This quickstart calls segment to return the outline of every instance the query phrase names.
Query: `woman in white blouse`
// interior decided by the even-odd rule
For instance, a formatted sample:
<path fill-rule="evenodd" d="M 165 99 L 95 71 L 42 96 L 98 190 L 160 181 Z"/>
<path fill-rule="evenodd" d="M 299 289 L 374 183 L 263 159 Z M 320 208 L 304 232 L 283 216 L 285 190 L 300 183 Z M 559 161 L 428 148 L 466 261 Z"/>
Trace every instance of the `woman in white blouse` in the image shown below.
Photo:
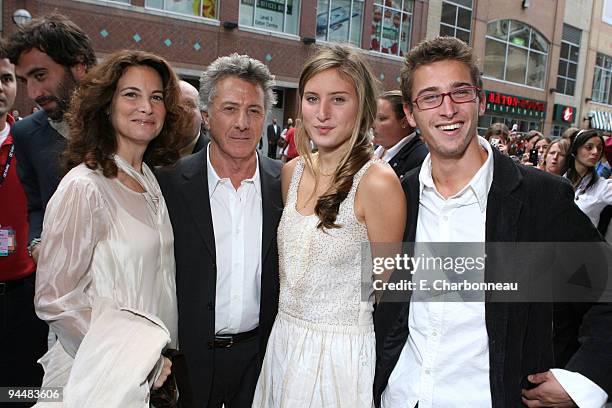
<path fill-rule="evenodd" d="M 604 179 L 599 177 L 596 172 L 595 167 L 597 163 L 602 157 L 604 144 L 603 138 L 594 130 L 579 130 L 573 138 L 567 161 L 568 170 L 564 176 L 570 180 L 575 190 L 575 201 L 578 206 L 590 219 L 593 224 L 597 227 L 602 210 L 608 205 L 612 204 L 612 179 Z"/>
<path fill-rule="evenodd" d="M 102 328 L 100 339 L 88 339 L 98 315 L 95 305 L 109 301 L 122 311 L 130 311 L 129 316 L 143 316 L 146 322 L 156 322 L 172 348 L 177 345 L 177 307 L 175 289 L 175 264 L 173 252 L 173 233 L 164 199 L 150 166 L 170 164 L 177 160 L 181 134 L 186 134 L 190 125 L 188 113 L 181 105 L 177 78 L 169 64 L 159 56 L 139 51 L 121 51 L 107 57 L 105 61 L 90 71 L 73 97 L 68 118 L 70 126 L 70 142 L 64 157 L 68 171 L 46 208 L 37 275 L 35 305 L 40 318 L 47 321 L 59 340 L 41 360 L 45 370 L 44 384 L 58 386 L 78 380 L 70 372 L 85 352 L 78 353 L 81 346 L 94 346 L 94 353 L 102 352 L 95 343 L 128 335 L 113 324 Z M 161 386 L 170 372 L 170 361 L 158 353 L 152 357 L 156 369 L 149 379 L 154 388 Z M 143 354 L 146 346 L 141 344 Z"/>

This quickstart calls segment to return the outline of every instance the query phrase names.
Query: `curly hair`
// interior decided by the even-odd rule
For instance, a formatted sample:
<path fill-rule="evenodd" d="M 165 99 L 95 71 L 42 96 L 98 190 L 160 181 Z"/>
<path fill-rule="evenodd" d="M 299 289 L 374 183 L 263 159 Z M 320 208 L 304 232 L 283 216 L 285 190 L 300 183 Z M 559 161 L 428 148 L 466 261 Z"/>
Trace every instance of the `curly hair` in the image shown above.
<path fill-rule="evenodd" d="M 117 177 L 117 167 L 112 157 L 117 148 L 116 134 L 108 114 L 118 82 L 128 68 L 135 66 L 147 66 L 158 72 L 162 80 L 166 114 L 163 127 L 159 135 L 149 143 L 144 154 L 143 161 L 151 166 L 171 165 L 178 160 L 182 136 L 191 132 L 191 113 L 180 103 L 181 95 L 177 77 L 170 65 L 165 59 L 151 53 L 133 50 L 123 50 L 110 55 L 100 64 L 87 73 L 73 96 L 67 118 L 70 128 L 70 141 L 63 155 L 64 170 L 66 171 L 83 162 L 90 169 L 101 168 L 105 177 Z"/>
<path fill-rule="evenodd" d="M 17 31 L 11 35 L 8 50 L 8 57 L 13 64 L 17 65 L 19 59 L 23 53 L 35 48 L 49 56 L 54 62 L 65 67 L 71 67 L 82 62 L 88 69 L 96 64 L 96 58 L 91 40 L 84 31 L 64 15 L 53 13 L 30 21 Z"/>
<path fill-rule="evenodd" d="M 334 172 L 333 180 L 329 188 L 319 197 L 315 207 L 315 213 L 319 219 L 318 228 L 322 229 L 341 228 L 335 222 L 342 202 L 348 195 L 352 185 L 354 175 L 372 158 L 373 154 L 369 132 L 375 118 L 377 107 L 378 84 L 363 56 L 356 48 L 343 44 L 328 44 L 318 48 L 318 51 L 307 60 L 300 77 L 298 89 L 301 100 L 304 96 L 305 86 L 309 80 L 319 73 L 331 69 L 336 69 L 339 75 L 354 86 L 358 102 L 358 109 L 348 147 Z M 309 136 L 304 125 L 303 115 L 300 107 L 299 115 L 302 124 L 296 128 L 295 138 L 299 154 L 305 158 L 305 163 L 313 174 L 317 174 L 317 170 L 313 164 L 312 155 L 310 149 Z"/>

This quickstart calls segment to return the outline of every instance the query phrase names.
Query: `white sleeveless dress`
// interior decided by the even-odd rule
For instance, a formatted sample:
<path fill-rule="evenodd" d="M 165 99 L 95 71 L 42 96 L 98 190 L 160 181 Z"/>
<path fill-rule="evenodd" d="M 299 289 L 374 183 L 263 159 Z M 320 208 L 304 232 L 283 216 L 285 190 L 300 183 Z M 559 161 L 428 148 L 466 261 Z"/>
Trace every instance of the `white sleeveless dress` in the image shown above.
<path fill-rule="evenodd" d="M 268 342 L 266 354 L 254 397 L 253 408 L 333 407 L 368 408 L 373 406 L 372 388 L 375 368 L 375 339 L 372 314 L 373 306 L 371 284 L 367 283 L 362 295 L 362 257 L 370 258 L 370 253 L 362 254 L 362 244 L 368 242 L 367 227 L 356 219 L 354 208 L 355 193 L 362 177 L 374 160 L 367 163 L 356 173 L 350 192 L 340 206 L 336 222 L 342 228 L 325 230 L 315 228 L 319 220 L 316 215 L 303 216 L 296 209 L 297 190 L 304 168 L 304 161 L 299 157 L 290 185 L 286 204 L 278 229 L 278 240 L 280 271 L 280 289 L 279 310 Z"/>

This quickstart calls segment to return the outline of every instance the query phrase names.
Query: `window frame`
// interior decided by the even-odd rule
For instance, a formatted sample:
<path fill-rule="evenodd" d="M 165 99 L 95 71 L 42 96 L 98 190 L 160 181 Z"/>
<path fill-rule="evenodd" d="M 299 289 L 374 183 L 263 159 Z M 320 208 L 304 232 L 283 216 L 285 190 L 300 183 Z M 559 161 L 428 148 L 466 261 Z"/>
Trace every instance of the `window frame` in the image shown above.
<path fill-rule="evenodd" d="M 473 0 L 471 2 L 471 7 L 466 6 L 458 3 L 452 0 L 442 0 L 442 10 L 443 10 L 445 3 L 455 7 L 455 25 L 450 25 L 446 23 L 442 22 L 442 17 L 440 20 L 440 25 L 439 34 L 442 35 L 441 31 L 443 26 L 453 29 L 453 36 L 457 39 L 457 30 L 468 33 L 468 44 L 471 44 L 472 42 L 473 15 Z M 470 12 L 470 26 L 468 30 L 458 26 L 458 20 L 459 8 L 462 8 Z"/>
<path fill-rule="evenodd" d="M 350 5 L 348 23 L 349 27 L 348 28 L 347 40 L 346 42 L 355 46 L 362 48 L 362 41 L 364 21 L 364 16 L 365 12 L 366 0 L 346 0 L 350 1 Z M 354 9 L 354 2 L 359 2 L 363 4 L 362 8 L 361 23 L 361 35 L 359 39 L 357 44 L 353 43 L 351 39 L 353 32 L 353 26 L 352 17 Z M 317 41 L 328 42 L 332 43 L 337 41 L 330 39 L 330 21 L 331 23 L 330 15 L 332 8 L 332 3 L 336 0 L 328 0 L 327 9 L 327 17 L 326 19 L 327 23 L 325 35 L 325 39 L 320 39 L 316 31 L 316 27 L 318 16 L 322 13 L 317 13 L 315 17 L 315 37 Z M 320 0 L 317 0 L 317 11 Z"/>
<path fill-rule="evenodd" d="M 593 83 L 591 95 L 591 100 L 594 102 L 608 105 L 612 105 L 612 56 L 597 52 L 596 55 L 594 70 Z M 604 88 L 602 96 L 598 90 L 596 95 L 595 82 L 597 79 L 597 75 L 598 69 L 608 74 L 608 81 L 604 80 L 604 86 L 607 81 L 608 87 L 607 92 Z M 597 61 L 600 56 L 602 57 L 603 66 L 597 65 Z M 605 68 L 606 60 L 610 60 L 609 61 L 610 68 Z"/>
<path fill-rule="evenodd" d="M 185 13 L 169 9 L 166 9 L 166 4 L 172 0 L 160 0 L 162 4 L 161 8 L 154 7 L 147 3 L 154 0 L 144 0 L 144 9 L 149 10 L 156 11 L 170 14 L 173 16 L 185 16 L 191 18 L 204 19 L 208 21 L 219 21 L 219 17 L 218 15 L 220 2 L 223 0 L 215 0 L 215 17 L 206 17 L 201 15 L 203 9 L 204 3 L 202 0 L 200 3 L 200 14 L 198 15 Z M 127 0 L 131 2 L 134 0 Z"/>
<path fill-rule="evenodd" d="M 411 46 L 415 0 L 402 0 L 401 8 L 397 9 L 390 6 L 386 6 L 384 0 L 372 0 L 373 11 L 377 7 L 382 9 L 382 17 L 380 35 L 378 36 L 379 50 L 371 49 L 371 42 L 374 32 L 370 36 L 370 43 L 368 47 L 368 50 L 378 55 L 403 58 L 405 55 L 401 48 L 401 37 L 403 30 L 405 24 L 403 20 L 403 15 L 408 15 L 407 24 L 409 25 L 406 53 L 410 50 Z M 398 53 L 395 54 L 382 52 L 380 49 L 382 48 L 382 38 L 384 31 L 385 10 L 389 10 L 393 13 L 399 13 L 400 17 L 400 24 L 398 44 Z M 405 11 L 404 6 L 407 1 L 412 3 L 411 11 Z"/>
<path fill-rule="evenodd" d="M 483 68 L 483 78 L 536 89 L 542 90 L 546 89 L 548 68 L 546 69 L 550 61 L 549 57 L 551 44 L 542 33 L 532 26 L 519 20 L 509 19 L 503 20 L 495 20 L 487 23 L 487 33 L 485 36 L 485 54 Z M 504 62 L 503 69 L 503 78 L 498 78 L 488 75 L 484 68 L 487 64 L 487 44 L 489 40 L 505 46 Z M 508 55 L 510 47 L 514 47 L 523 50 L 527 52 L 524 66 L 525 70 L 524 79 L 522 83 L 513 81 L 506 79 L 508 75 Z M 530 57 L 532 53 L 545 56 L 544 69 L 544 76 L 541 83 L 542 86 L 535 86 L 528 83 L 529 73 L 530 75 L 529 65 Z M 515 22 L 529 28 L 529 44 L 526 46 L 510 42 L 512 22 Z M 489 26 L 496 23 L 508 21 L 508 29 L 504 40 L 489 34 Z M 531 44 L 534 32 L 546 41 L 547 48 L 545 53 L 531 47 Z"/>

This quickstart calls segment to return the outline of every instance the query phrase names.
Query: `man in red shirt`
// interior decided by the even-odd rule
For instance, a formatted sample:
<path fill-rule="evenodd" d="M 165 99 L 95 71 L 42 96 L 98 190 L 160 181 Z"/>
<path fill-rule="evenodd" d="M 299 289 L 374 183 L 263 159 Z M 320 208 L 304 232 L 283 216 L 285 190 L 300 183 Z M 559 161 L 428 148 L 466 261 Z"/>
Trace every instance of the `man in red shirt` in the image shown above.
<path fill-rule="evenodd" d="M 36 317 L 33 304 L 35 264 L 27 252 L 28 238 L 27 199 L 17 174 L 17 164 L 11 131 L 13 119 L 9 114 L 16 96 L 16 83 L 13 66 L 7 58 L 5 44 L 0 42 L 0 351 L 0 386 L 40 386 L 43 372 L 41 367 L 36 362 L 47 350 L 47 325 Z"/>

